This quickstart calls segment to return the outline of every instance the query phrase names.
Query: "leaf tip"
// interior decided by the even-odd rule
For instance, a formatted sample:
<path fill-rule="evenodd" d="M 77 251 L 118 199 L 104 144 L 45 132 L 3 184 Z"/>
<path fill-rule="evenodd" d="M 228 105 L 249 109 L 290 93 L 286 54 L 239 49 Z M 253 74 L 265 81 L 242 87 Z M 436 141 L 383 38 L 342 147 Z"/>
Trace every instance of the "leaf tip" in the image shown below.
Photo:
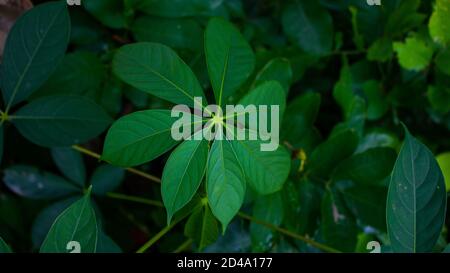
<path fill-rule="evenodd" d="M 85 193 L 86 196 L 90 196 L 91 195 L 93 186 L 91 184 L 87 189 Z"/>
<path fill-rule="evenodd" d="M 407 126 L 402 122 L 399 123 L 402 125 L 402 126 L 404 130 L 405 136 L 405 140 L 407 140 L 414 139 L 414 138 L 410 132 Z"/>
<path fill-rule="evenodd" d="M 404 130 L 406 134 L 409 134 L 409 132 L 408 128 L 405 124 L 404 122 L 400 121 L 400 123 Z"/>
<path fill-rule="evenodd" d="M 226 230 L 228 225 L 228 223 L 222 223 L 222 235 L 225 235 Z"/>
<path fill-rule="evenodd" d="M 167 225 L 168 227 L 171 223 L 171 221 L 173 216 L 168 210 L 167 213 Z"/>

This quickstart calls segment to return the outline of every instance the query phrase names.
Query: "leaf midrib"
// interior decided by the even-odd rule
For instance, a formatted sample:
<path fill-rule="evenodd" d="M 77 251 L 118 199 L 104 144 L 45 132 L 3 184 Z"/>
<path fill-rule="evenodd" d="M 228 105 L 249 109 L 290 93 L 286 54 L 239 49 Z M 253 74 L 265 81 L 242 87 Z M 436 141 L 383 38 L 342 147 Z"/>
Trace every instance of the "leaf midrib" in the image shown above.
<path fill-rule="evenodd" d="M 230 42 L 226 52 L 225 59 L 224 68 L 222 73 L 220 90 L 219 91 L 219 102 L 218 100 L 219 106 L 220 106 L 222 102 L 223 91 L 225 83 L 225 78 L 228 71 L 228 64 L 230 56 L 231 44 L 232 40 L 232 36 L 230 34 Z"/>
<path fill-rule="evenodd" d="M 165 133 L 169 131 L 171 131 L 171 124 L 170 128 L 159 131 L 153 132 L 152 134 L 148 135 L 147 135 L 136 140 L 118 148 L 118 149 L 110 153 L 116 153 L 127 148 L 128 147 L 144 140 L 151 137 Z M 193 122 L 188 125 L 191 125 L 197 124 L 199 123 L 203 123 L 203 121 L 199 122 Z"/>
<path fill-rule="evenodd" d="M 254 155 L 256 153 L 251 152 L 252 150 L 248 148 L 244 141 L 237 140 L 238 143 L 242 144 L 243 147 L 244 145 L 245 151 L 246 149 L 249 153 L 250 154 Z M 261 165 L 265 167 L 266 165 L 261 161 L 259 157 L 255 156 L 257 158 L 256 161 L 260 162 Z M 238 161 L 240 165 L 240 161 L 238 157 L 235 152 L 235 156 L 238 160 Z M 268 175 L 273 178 L 276 176 L 272 175 Z M 225 124 L 224 124 L 227 129 L 229 129 L 227 125 Z M 234 148 L 231 149 L 234 151 Z M 248 129 L 248 131 L 252 131 L 250 130 Z M 269 165 L 268 169 L 270 167 Z M 232 147 L 232 145 L 230 146 Z M 275 152 L 274 150 L 273 152 Z M 242 166 L 241 167 L 242 169 Z"/>
<path fill-rule="evenodd" d="M 225 190 L 225 186 L 227 186 L 227 181 L 229 181 L 228 177 L 227 172 L 228 171 L 225 165 L 225 160 L 223 148 L 223 141 L 229 141 L 225 139 L 223 140 L 215 140 L 215 142 L 218 141 L 218 144 L 216 145 L 221 146 L 216 149 L 220 149 L 220 156 L 219 158 L 221 162 L 220 161 L 221 168 L 223 172 L 223 183 L 221 183 L 220 191 L 215 195 L 222 197 Z M 229 143 L 230 147 L 232 147 L 231 143 Z"/>
<path fill-rule="evenodd" d="M 197 151 L 202 143 L 202 141 L 199 141 L 199 142 L 195 148 L 194 149 L 185 167 L 182 175 L 180 180 L 182 180 L 179 182 L 183 182 L 185 174 L 186 174 L 187 170 L 189 167 L 194 156 L 197 152 Z M 175 197 L 172 202 L 172 208 L 176 207 L 175 206 L 175 202 L 177 199 L 178 194 L 182 183 L 178 183 L 177 188 L 175 193 Z"/>
<path fill-rule="evenodd" d="M 52 19 L 48 27 L 45 31 L 43 35 L 43 36 L 38 35 L 39 38 L 41 38 L 38 43 L 33 52 L 28 62 L 15 87 L 8 102 L 5 112 L 8 113 L 8 112 L 23 81 L 25 76 L 28 72 L 31 66 L 31 64 L 34 60 L 38 51 L 39 51 L 41 47 L 43 42 L 48 34 L 49 31 L 53 26 L 57 18 L 63 10 L 64 9 L 60 9 L 55 15 Z M 23 36 L 22 29 L 20 33 L 22 37 Z"/>
<path fill-rule="evenodd" d="M 416 253 L 416 239 L 417 235 L 416 232 L 417 218 L 416 220 L 417 214 L 417 209 L 416 190 L 416 185 L 415 170 L 414 165 L 412 143 L 412 139 L 409 139 L 408 143 L 411 153 L 410 161 L 411 165 L 412 178 L 413 186 L 413 208 L 414 206 L 413 213 L 413 253 Z"/>
<path fill-rule="evenodd" d="M 192 97 L 189 93 L 188 94 L 185 90 L 169 79 L 149 66 L 137 59 L 136 59 L 131 55 L 125 53 L 121 53 L 125 56 L 131 59 L 135 62 L 147 69 L 152 73 L 159 77 L 174 87 L 187 97 L 196 104 L 198 105 L 198 102 L 194 99 L 193 95 Z M 203 109 L 206 108 L 202 105 L 199 106 Z M 194 89 L 193 92 L 195 91 Z"/>
<path fill-rule="evenodd" d="M 86 207 L 86 206 L 88 199 L 89 198 L 85 197 L 84 198 L 82 205 L 81 210 L 77 217 L 76 222 L 74 226 L 72 234 L 69 241 L 73 241 L 74 238 L 81 220 L 81 217 Z"/>

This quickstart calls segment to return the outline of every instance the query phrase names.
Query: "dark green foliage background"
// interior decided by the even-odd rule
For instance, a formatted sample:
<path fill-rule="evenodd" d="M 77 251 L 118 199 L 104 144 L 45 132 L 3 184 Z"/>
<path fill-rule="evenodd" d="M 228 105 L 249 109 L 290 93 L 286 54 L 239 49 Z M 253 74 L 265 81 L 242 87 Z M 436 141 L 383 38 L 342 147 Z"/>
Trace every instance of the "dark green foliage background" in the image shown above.
<path fill-rule="evenodd" d="M 56 69 L 45 67 L 42 78 L 29 80 L 40 85 L 26 100 L 8 104 L 9 94 L 0 108 L 32 115 L 43 114 L 68 101 L 65 114 L 93 119 L 88 127 L 77 123 L 34 124 L 18 119 L 3 117 L 1 129 L 4 133 L 1 167 L 4 183 L 0 183 L 0 237 L 16 252 L 38 252 L 53 221 L 62 211 L 88 191 L 91 193 L 93 208 L 85 225 L 98 227 L 97 252 L 134 252 L 168 224 L 165 208 L 122 200 L 110 192 L 161 201 L 161 185 L 88 156 L 82 156 L 69 146 L 76 143 L 101 155 L 108 127 L 114 120 L 139 110 L 171 108 L 173 104 L 126 84 L 112 62 L 119 47 L 138 42 L 161 43 L 173 49 L 193 71 L 211 104 L 217 96 L 211 87 L 205 56 L 204 33 L 211 17 L 222 17 L 233 23 L 252 48 L 255 55 L 255 69 L 226 103 L 236 103 L 257 86 L 269 80 L 277 80 L 286 93 L 286 107 L 280 131 L 281 142 L 291 158 L 289 177 L 278 192 L 261 196 L 249 185 L 240 211 L 255 218 L 313 240 L 338 251 L 349 252 L 369 252 L 365 245 L 370 241 L 379 241 L 384 252 L 442 252 L 449 241 L 445 219 L 447 193 L 442 186 L 444 179 L 450 189 L 450 0 L 386 0 L 379 6 L 371 6 L 361 0 L 282 1 L 272 0 L 82 0 L 82 6 L 69 7 L 71 26 L 69 44 L 64 58 L 58 61 L 52 56 Z M 230 252 L 315 252 L 328 250 L 236 215 L 222 235 L 222 226 L 215 218 L 205 198 L 207 189 L 203 183 L 189 205 L 178 213 L 193 213 L 188 220 L 183 220 L 147 251 L 171 252 L 190 239 L 183 251 Z M 418 190 L 418 194 L 433 195 L 430 200 L 418 200 L 428 209 L 414 215 L 426 227 L 415 235 L 419 245 L 401 245 L 412 241 L 393 219 L 402 218 L 395 212 L 386 212 L 401 194 L 387 189 L 415 172 L 426 181 L 427 188 Z M 35 193 L 19 178 L 21 171 L 39 174 L 38 180 L 64 184 L 54 192 Z M 164 154 L 136 168 L 160 178 L 170 153 Z M 397 162 L 411 159 L 411 169 Z M 427 218 L 429 214 L 440 216 L 434 222 Z M 9 79 L 0 79 L 4 84 L 15 75 L 6 73 Z M 388 237 L 394 234 L 397 239 L 392 244 Z M 407 134 L 401 123 L 407 127 L 411 135 Z M 35 6 L 45 1 L 33 1 Z"/>

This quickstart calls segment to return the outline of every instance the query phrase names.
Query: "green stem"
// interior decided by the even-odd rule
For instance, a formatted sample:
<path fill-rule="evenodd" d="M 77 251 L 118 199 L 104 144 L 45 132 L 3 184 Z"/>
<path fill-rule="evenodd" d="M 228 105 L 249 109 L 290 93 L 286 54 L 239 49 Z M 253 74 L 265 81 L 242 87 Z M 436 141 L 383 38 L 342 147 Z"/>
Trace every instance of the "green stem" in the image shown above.
<path fill-rule="evenodd" d="M 161 181 L 161 179 L 157 177 L 139 170 L 134 168 L 124 168 L 128 171 L 142 177 L 152 181 L 155 182 L 160 183 Z M 84 154 L 97 159 L 101 160 L 101 155 L 90 150 L 79 145 L 73 145 L 72 148 L 77 151 Z"/>
<path fill-rule="evenodd" d="M 145 178 L 152 181 L 157 183 L 161 183 L 161 179 L 157 177 L 139 170 L 134 168 L 126 168 L 126 170 L 132 173 Z"/>
<path fill-rule="evenodd" d="M 175 220 L 169 225 L 165 227 L 147 242 L 135 252 L 138 253 L 143 253 L 149 248 L 153 245 L 162 237 L 167 233 L 178 223 L 185 218 L 182 217 Z"/>
<path fill-rule="evenodd" d="M 305 242 L 312 246 L 324 251 L 334 253 L 339 253 L 342 252 L 331 247 L 317 242 L 309 238 L 295 233 L 285 229 L 255 218 L 251 216 L 241 212 L 240 211 L 237 215 L 242 218 L 253 222 L 285 235 Z M 161 207 L 164 205 L 160 202 L 144 198 L 115 193 L 108 193 L 107 196 L 118 199 Z M 143 253 L 157 241 L 169 231 L 180 221 L 185 218 L 183 217 L 173 222 L 168 226 L 167 226 L 152 238 L 137 251 L 137 253 Z M 96 158 L 100 158 L 101 156 L 89 150 L 75 144 L 72 148 L 86 154 Z M 155 182 L 155 180 L 149 178 L 149 176 L 154 177 L 154 176 L 147 174 L 143 177 Z M 140 175 L 139 172 L 135 174 Z M 126 169 L 129 171 L 131 169 Z"/>
<path fill-rule="evenodd" d="M 105 195 L 108 197 L 114 199 L 123 200 L 138 203 L 154 206 L 159 207 L 164 207 L 163 203 L 159 201 L 153 200 L 135 196 L 131 196 L 119 193 L 111 192 L 110 192 Z"/>
<path fill-rule="evenodd" d="M 326 245 L 317 242 L 309 238 L 295 233 L 285 229 L 263 221 L 241 212 L 238 212 L 238 216 L 242 218 L 263 226 L 264 226 L 272 230 L 293 238 L 300 240 L 316 248 L 327 252 L 334 253 L 340 253 L 342 252 L 338 250 Z"/>
<path fill-rule="evenodd" d="M 149 235 L 149 232 L 146 226 L 137 220 L 135 219 L 134 215 L 125 210 L 124 208 L 120 207 L 119 206 L 119 211 L 130 223 L 134 225 L 142 232 L 146 235 Z"/>
<path fill-rule="evenodd" d="M 190 247 L 193 241 L 191 240 L 193 239 L 189 239 L 187 240 L 173 251 L 173 253 L 179 253 L 183 251 L 189 247 Z"/>
<path fill-rule="evenodd" d="M 72 148 L 77 151 L 79 152 L 87 155 L 97 159 L 100 159 L 101 156 L 98 154 L 81 146 L 77 145 L 73 145 Z"/>

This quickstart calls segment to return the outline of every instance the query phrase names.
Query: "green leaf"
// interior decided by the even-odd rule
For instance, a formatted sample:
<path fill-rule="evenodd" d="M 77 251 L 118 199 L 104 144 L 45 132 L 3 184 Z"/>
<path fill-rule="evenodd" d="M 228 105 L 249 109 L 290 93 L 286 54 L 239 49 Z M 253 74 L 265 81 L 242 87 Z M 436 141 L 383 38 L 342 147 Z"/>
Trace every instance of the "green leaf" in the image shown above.
<path fill-rule="evenodd" d="M 70 197 L 54 203 L 53 203 L 47 207 L 41 210 L 34 220 L 32 225 L 31 232 L 31 237 L 34 248 L 39 249 L 43 242 L 52 225 L 55 220 L 62 212 L 80 198 L 78 197 Z"/>
<path fill-rule="evenodd" d="M 142 109 L 147 107 L 148 105 L 149 95 L 146 93 L 128 85 L 126 85 L 124 91 L 124 96 L 138 109 Z"/>
<path fill-rule="evenodd" d="M 353 37 L 353 41 L 356 46 L 357 49 L 360 50 L 364 50 L 364 37 L 360 34 L 358 22 L 358 9 L 352 6 L 350 6 L 349 9 L 352 16 L 351 23 L 352 21 Z"/>
<path fill-rule="evenodd" d="M 350 117 L 350 114 L 352 110 L 352 105 L 354 101 L 355 95 L 353 91 L 353 83 L 352 74 L 349 66 L 346 60 L 345 60 L 344 64 L 341 69 L 339 81 L 335 85 L 333 91 L 333 96 L 341 108 L 346 119 Z"/>
<path fill-rule="evenodd" d="M 332 134 L 345 130 L 350 129 L 355 130 L 358 136 L 362 136 L 364 129 L 365 122 L 367 117 L 366 102 L 362 97 L 355 95 L 351 100 L 348 106 L 349 107 L 348 111 L 345 116 L 345 121 L 337 124 L 333 129 Z"/>
<path fill-rule="evenodd" d="M 325 55 L 331 51 L 333 43 L 333 29 L 332 18 L 325 8 L 323 8 L 318 1 L 294 1 L 293 3 L 286 5 L 282 13 L 282 21 L 283 29 L 287 36 L 297 45 L 306 52 L 316 55 Z"/>
<path fill-rule="evenodd" d="M 385 26 L 385 33 L 391 37 L 399 36 L 411 29 L 420 26 L 425 20 L 427 16 L 424 14 L 419 13 L 416 11 L 420 8 L 421 0 L 410 0 L 408 1 L 401 1 L 399 5 L 389 16 Z"/>
<path fill-rule="evenodd" d="M 349 0 L 344 7 L 348 9 L 349 4 L 357 8 L 356 20 L 357 22 L 359 32 L 365 39 L 365 41 L 369 44 L 373 42 L 379 37 L 383 35 L 384 29 L 384 24 L 379 22 L 383 22 L 386 20 L 383 15 L 383 10 L 387 10 L 389 4 L 398 1 L 393 1 L 383 2 L 381 7 L 368 5 L 366 1 L 353 0 Z"/>
<path fill-rule="evenodd" d="M 434 41 L 440 44 L 445 45 L 450 41 L 450 26 L 448 22 L 448 19 L 450 15 L 450 0 L 436 0 L 433 12 L 429 22 L 429 30 L 430 34 Z"/>
<path fill-rule="evenodd" d="M 109 79 L 105 82 L 103 84 L 99 89 L 95 89 L 94 91 L 86 94 L 96 102 L 110 115 L 115 116 L 121 111 L 123 106 L 122 103 L 122 93 L 123 85 L 121 81 L 114 76 L 112 74 Z"/>
<path fill-rule="evenodd" d="M 206 177 L 207 181 L 206 186 L 207 190 L 208 202 L 214 215 L 222 224 L 223 234 L 231 220 L 238 212 L 243 202 L 246 188 L 245 177 L 232 146 L 229 140 L 215 140 L 211 148 L 208 160 L 208 164 Z"/>
<path fill-rule="evenodd" d="M 161 17 L 168 17 L 172 18 L 181 17 L 206 16 L 219 15 L 223 6 L 224 0 L 217 0 L 213 1 L 209 0 L 192 0 L 188 1 L 182 0 L 168 0 L 164 1 L 154 0 L 148 0 L 144 1 L 140 1 L 136 8 L 145 13 Z"/>
<path fill-rule="evenodd" d="M 353 252 L 357 242 L 357 232 L 358 232 L 354 217 L 350 213 L 346 207 L 344 202 L 339 194 L 328 190 L 323 198 L 321 208 L 322 219 L 321 226 L 322 235 L 328 245 L 344 252 Z"/>
<path fill-rule="evenodd" d="M 68 248 L 68 243 L 74 241 L 79 243 L 81 248 L 81 253 L 95 253 L 97 248 L 98 234 L 98 230 L 96 216 L 90 200 L 90 189 L 87 194 L 61 213 L 54 222 L 41 247 L 40 252 L 43 253 L 67 253 L 72 249 Z"/>
<path fill-rule="evenodd" d="M 147 16 L 143 16 L 136 19 L 131 28 L 135 39 L 140 42 L 154 42 L 164 44 L 170 47 L 181 49 L 187 49 L 198 52 L 202 49 L 203 31 L 199 24 L 195 20 L 182 18 L 178 19 L 163 18 Z M 148 31 L 150 27 L 153 31 Z"/>
<path fill-rule="evenodd" d="M 442 253 L 450 253 L 450 244 L 448 244 L 445 248 Z"/>
<path fill-rule="evenodd" d="M 387 101 L 382 92 L 382 88 L 380 83 L 372 80 L 367 82 L 363 84 L 363 91 L 367 99 L 368 108 L 367 109 L 367 118 L 370 120 L 376 120 L 380 118 L 389 110 L 389 106 Z"/>
<path fill-rule="evenodd" d="M 64 1 L 59 1 L 39 5 L 31 9 L 18 19 L 8 35 L 2 60 L 2 64 L 0 69 L 1 87 L 7 112 L 11 107 L 24 100 L 32 93 L 38 89 L 48 78 L 62 59 L 66 50 L 69 41 L 70 25 L 70 18 Z"/>
<path fill-rule="evenodd" d="M 279 192 L 269 195 L 261 196 L 257 199 L 253 206 L 253 217 L 276 226 L 281 225 L 284 216 L 283 213 L 283 205 L 281 193 Z M 250 231 L 252 243 L 252 252 L 263 252 L 267 251 L 271 249 L 273 245 L 273 240 L 275 235 L 273 230 L 267 228 L 257 223 L 251 222 L 250 227 Z"/>
<path fill-rule="evenodd" d="M 400 42 L 394 42 L 393 46 L 394 50 L 397 54 L 399 61 L 400 65 L 404 68 L 408 70 L 419 71 L 423 69 L 430 64 L 431 59 L 433 55 L 433 49 L 424 41 L 417 37 L 408 37 L 404 43 Z"/>
<path fill-rule="evenodd" d="M 207 140 L 203 139 L 204 140 L 186 140 L 174 150 L 167 161 L 163 171 L 161 190 L 162 198 L 167 211 L 167 218 L 169 224 L 173 214 L 186 205 L 192 198 L 197 191 L 202 181 L 206 169 L 208 157 L 208 152 L 209 148 Z"/>
<path fill-rule="evenodd" d="M 92 45 L 99 42 L 106 33 L 104 28 L 102 28 L 101 24 L 94 19 L 91 15 L 82 8 L 78 9 L 70 9 L 70 17 L 72 26 L 71 31 L 70 43 L 71 43 L 77 46 L 81 46 Z"/>
<path fill-rule="evenodd" d="M 91 178 L 90 183 L 92 186 L 92 193 L 95 195 L 103 196 L 110 192 L 115 190 L 122 182 L 124 178 L 125 174 L 125 169 L 117 167 L 106 164 L 104 164 L 96 168 Z"/>
<path fill-rule="evenodd" d="M 449 75 L 450 77 L 450 49 L 447 48 L 439 53 L 436 57 L 435 61 L 436 63 L 436 65 L 439 69 L 441 71 L 447 75 Z"/>
<path fill-rule="evenodd" d="M 126 20 L 124 10 L 123 0 L 90 0 L 88 1 L 82 1 L 84 8 L 103 24 L 108 27 L 113 28 L 124 28 L 126 25 Z"/>
<path fill-rule="evenodd" d="M 95 91 L 96 92 L 101 88 L 101 84 L 105 77 L 105 68 L 99 57 L 92 53 L 86 52 L 79 51 L 67 54 L 50 77 L 31 97 L 32 99 L 45 96 L 56 95 L 85 95 L 89 92 Z"/>
<path fill-rule="evenodd" d="M 174 214 L 172 218 L 173 222 L 177 222 L 182 220 L 188 217 L 196 210 L 206 203 L 206 198 L 204 198 L 199 194 L 195 194 L 191 201 L 187 203 L 184 207 Z"/>
<path fill-rule="evenodd" d="M 48 147 L 55 147 L 68 146 L 73 144 L 85 142 L 97 136 L 106 129 L 111 122 L 111 118 L 97 105 L 88 99 L 83 97 L 71 96 L 49 96 L 34 101 L 25 106 L 20 109 L 9 118 L 23 136 L 35 144 Z"/>
<path fill-rule="evenodd" d="M 336 163 L 347 158 L 352 155 L 356 148 L 358 144 L 358 137 L 354 130 L 348 129 L 343 131 L 332 136 L 327 140 L 318 146 L 316 148 L 313 152 L 310 159 L 309 166 L 312 172 L 313 173 L 322 177 L 330 174 L 332 170 L 336 167 Z"/>
<path fill-rule="evenodd" d="M 428 148 L 412 136 L 405 127 L 405 131 L 406 137 L 392 172 L 388 195 L 387 206 L 387 215 L 388 233 L 391 243 L 392 248 L 394 252 L 431 252 L 441 233 L 445 218 L 446 204 L 447 200 L 443 176 L 433 155 Z"/>
<path fill-rule="evenodd" d="M 282 55 L 286 58 L 289 59 L 293 73 L 293 83 L 299 81 L 304 75 L 306 71 L 314 65 L 317 64 L 320 58 L 319 56 L 312 55 L 304 52 L 295 47 L 289 47 L 285 49 Z"/>
<path fill-rule="evenodd" d="M 248 232 L 245 228 L 243 222 L 238 220 L 232 222 L 228 228 L 226 233 L 220 236 L 216 242 L 205 249 L 204 252 L 209 253 L 247 253 L 251 251 L 251 244 L 250 237 Z"/>
<path fill-rule="evenodd" d="M 6 194 L 6 191 L 2 191 L 1 197 L 2 199 L 0 207 L 0 217 L 1 233 L 6 237 L 11 233 L 8 231 L 13 231 L 15 235 L 28 236 L 28 231 L 27 220 L 24 216 L 25 209 L 34 209 L 34 203 L 32 200 L 30 206 L 24 206 L 28 201 L 20 198 L 13 194 Z"/>
<path fill-rule="evenodd" d="M 345 202 L 350 211 L 365 224 L 374 227 L 381 231 L 386 231 L 386 208 L 387 188 L 383 187 L 375 187 L 358 185 L 358 186 L 347 188 L 342 191 Z"/>
<path fill-rule="evenodd" d="M 253 189 L 254 189 L 260 194 L 270 194 L 280 190 L 281 189 L 289 174 L 290 166 L 290 157 L 287 151 L 280 145 L 273 151 L 263 151 L 262 148 L 264 141 L 250 137 L 250 135 L 255 134 L 254 132 L 243 132 L 249 135 L 248 140 L 236 140 L 231 142 L 233 149 L 238 161 L 241 166 L 247 181 Z"/>
<path fill-rule="evenodd" d="M 194 240 L 194 241 L 198 246 L 199 251 L 201 251 L 206 247 L 216 241 L 219 235 L 219 230 L 218 223 L 214 216 L 211 212 L 211 210 L 207 204 L 199 208 L 192 213 L 185 225 L 184 234 L 188 237 Z"/>
<path fill-rule="evenodd" d="M 382 37 L 374 42 L 369 48 L 367 54 L 367 59 L 371 61 L 374 61 L 385 62 L 391 59 L 393 54 L 393 44 L 392 40 L 388 38 Z"/>
<path fill-rule="evenodd" d="M 10 190 L 21 196 L 34 199 L 49 199 L 62 197 L 74 193 L 81 192 L 81 189 L 60 177 L 47 172 L 41 172 L 37 169 L 33 167 L 24 165 L 15 165 L 4 170 L 4 174 L 3 181 Z"/>
<path fill-rule="evenodd" d="M 450 190 L 450 152 L 446 152 L 439 155 L 436 158 L 437 161 L 443 174 L 446 185 L 447 192 L 449 192 Z"/>
<path fill-rule="evenodd" d="M 123 81 L 140 90 L 151 94 L 176 104 L 183 104 L 194 107 L 194 97 L 202 97 L 205 104 L 206 100 L 202 89 L 197 79 L 192 71 L 174 51 L 166 46 L 155 43 L 142 42 L 123 46 L 116 53 L 113 60 L 113 71 Z"/>
<path fill-rule="evenodd" d="M 116 121 L 109 130 L 106 137 L 103 149 L 102 159 L 112 164 L 124 167 L 139 165 L 154 159 L 172 148 L 178 143 L 171 136 L 171 128 L 176 119 L 171 116 L 171 111 L 167 110 L 147 110 L 133 113 L 123 117 Z"/>
<path fill-rule="evenodd" d="M 294 146 L 301 138 L 305 136 L 312 127 L 315 121 L 320 108 L 321 100 L 321 96 L 317 93 L 309 92 L 297 97 L 290 102 L 286 109 L 286 113 L 282 125 L 282 129 L 280 132 L 282 140 L 286 140 Z"/>
<path fill-rule="evenodd" d="M 336 32 L 334 39 L 334 50 L 337 51 L 341 50 L 343 46 L 343 33 L 338 31 L 339 32 Z M 356 37 L 355 35 L 354 40 L 355 43 L 360 43 L 361 39 L 358 38 L 363 36 L 361 36 Z"/>
<path fill-rule="evenodd" d="M 349 179 L 361 185 L 380 185 L 383 179 L 390 175 L 396 158 L 396 151 L 390 148 L 377 147 L 368 150 L 362 153 L 353 155 L 353 156 L 341 162 L 336 169 L 333 175 L 333 179 L 336 181 Z"/>
<path fill-rule="evenodd" d="M 286 95 L 288 94 L 290 86 L 292 82 L 293 74 L 289 60 L 284 58 L 275 58 L 270 61 L 258 72 L 252 85 L 252 89 L 261 84 L 267 81 L 273 81 L 273 80 L 277 81 L 281 84 Z"/>
<path fill-rule="evenodd" d="M 304 234 L 312 236 L 317 229 L 320 216 L 321 205 L 322 189 L 316 184 L 307 179 L 302 179 L 297 187 L 298 193 L 299 207 L 296 212 L 296 216 L 291 220 L 295 228 L 300 234 Z M 285 221 L 288 219 L 285 217 Z"/>
<path fill-rule="evenodd" d="M 292 180 L 288 179 L 285 183 L 281 191 L 284 213 L 283 211 L 284 217 L 283 225 L 289 230 L 303 234 L 303 233 L 298 232 L 300 228 L 300 225 L 305 224 L 305 222 L 298 219 L 301 206 L 300 202 L 307 199 L 301 199 L 299 194 L 298 185 L 299 183 L 294 183 Z M 304 214 L 299 215 L 304 215 L 309 219 L 313 219 Z M 300 183 L 302 182 L 305 180 L 301 180 Z M 311 205 L 314 202 L 310 202 Z"/>
<path fill-rule="evenodd" d="M 51 148 L 51 154 L 54 162 L 57 166 L 61 173 L 65 175 L 69 179 L 74 182 L 82 188 L 84 185 L 86 178 L 86 171 L 83 159 L 80 153 L 74 150 L 70 147 L 61 147 L 57 148 Z"/>
<path fill-rule="evenodd" d="M 0 253 L 4 254 L 7 253 L 12 253 L 12 250 L 11 249 L 1 237 L 0 238 Z"/>
<path fill-rule="evenodd" d="M 283 90 L 282 86 L 276 81 L 268 81 L 259 85 L 240 100 L 238 104 L 244 106 L 252 105 L 256 106 L 256 110 L 260 119 L 260 115 L 267 115 L 268 124 L 267 127 L 271 129 L 271 112 L 272 106 L 279 106 L 279 119 L 278 124 L 280 123 L 284 113 L 286 106 L 286 94 Z M 259 105 L 267 106 L 267 113 L 261 112 L 259 110 Z M 239 113 L 236 114 L 239 115 Z"/>
<path fill-rule="evenodd" d="M 249 44 L 234 25 L 224 19 L 218 18 L 212 18 L 209 22 L 205 31 L 205 51 L 208 69 L 208 73 L 210 77 L 216 101 L 218 105 L 222 105 L 222 103 L 240 87 L 251 74 L 254 68 L 255 62 L 254 54 Z"/>
<path fill-rule="evenodd" d="M 98 240 L 96 253 L 121 253 L 123 252 L 121 248 L 103 231 L 99 231 L 98 236 Z"/>
<path fill-rule="evenodd" d="M 355 248 L 355 253 L 369 253 L 373 250 L 370 249 L 367 249 L 368 245 L 371 241 L 376 241 L 377 239 L 375 236 L 375 234 L 369 234 L 361 232 L 361 233 L 358 234 L 358 239 L 357 244 Z M 386 253 L 385 252 L 381 250 L 382 253 Z"/>
<path fill-rule="evenodd" d="M 361 153 L 368 150 L 372 148 L 383 147 L 389 147 L 395 149 L 399 148 L 399 141 L 397 136 L 393 133 L 387 130 L 382 129 L 378 128 L 374 128 L 376 129 L 371 130 L 365 134 L 361 140 L 355 153 Z"/>
<path fill-rule="evenodd" d="M 428 86 L 427 95 L 428 100 L 430 103 L 433 109 L 440 113 L 445 114 L 449 112 L 450 112 L 450 89 L 445 86 L 430 86 L 432 85 Z"/>

